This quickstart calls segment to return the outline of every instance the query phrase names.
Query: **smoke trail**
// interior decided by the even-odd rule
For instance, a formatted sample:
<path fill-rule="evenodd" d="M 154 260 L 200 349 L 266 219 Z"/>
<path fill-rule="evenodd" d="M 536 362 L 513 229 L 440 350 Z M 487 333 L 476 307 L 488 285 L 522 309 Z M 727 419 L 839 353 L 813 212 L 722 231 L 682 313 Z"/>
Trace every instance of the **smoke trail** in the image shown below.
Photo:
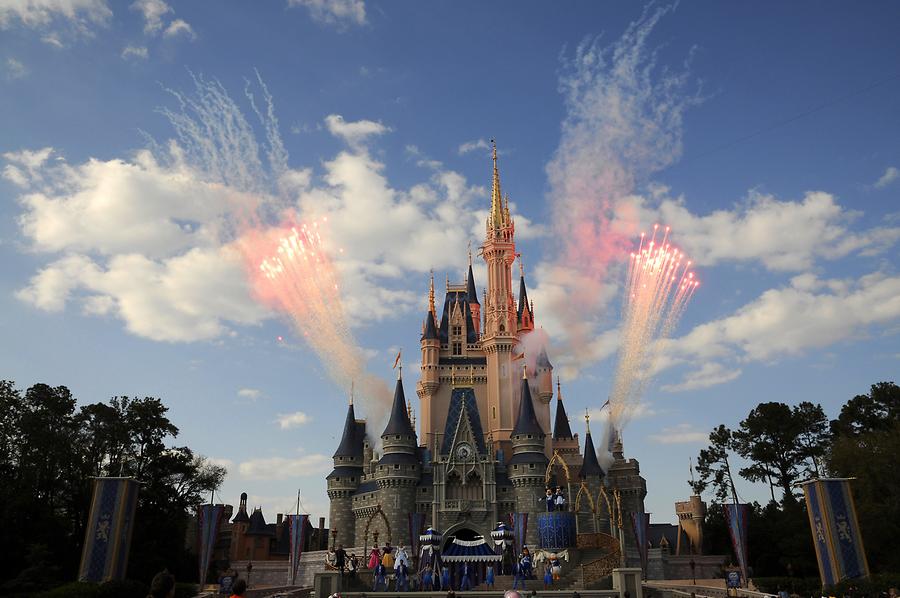
<path fill-rule="evenodd" d="M 682 151 L 683 114 L 700 99 L 686 92 L 691 80 L 686 65 L 679 71 L 658 64 L 656 51 L 647 44 L 654 27 L 674 7 L 650 5 L 616 42 L 603 46 L 599 38 L 584 39 L 572 56 L 563 60 L 559 85 L 566 107 L 559 146 L 547 167 L 554 230 L 561 246 L 550 267 L 543 268 L 542 287 L 557 290 L 543 296 L 551 303 L 547 308 L 557 316 L 567 339 L 567 351 L 580 367 L 592 361 L 593 328 L 609 294 L 603 287 L 609 268 L 623 263 L 637 225 L 632 215 L 626 212 L 623 201 L 654 173 L 678 160 Z"/>
<path fill-rule="evenodd" d="M 219 82 L 191 74 L 194 85 L 192 93 L 167 90 L 178 102 L 180 110 L 160 109 L 175 131 L 177 142 L 163 159 L 176 160 L 206 182 L 221 186 L 224 199 L 232 203 L 232 219 L 225 233 L 244 258 L 247 273 L 258 300 L 289 318 L 295 329 L 317 355 L 323 367 L 335 383 L 346 389 L 354 379 L 363 403 L 373 415 L 379 416 L 390 405 L 390 392 L 385 382 L 365 371 L 365 358 L 352 333 L 341 303 L 338 278 L 332 257 L 333 249 L 317 223 L 303 224 L 292 207 L 290 179 L 293 173 L 288 165 L 289 157 L 279 132 L 272 96 L 257 71 L 256 76 L 263 104 L 258 104 L 250 81 L 246 81 L 245 95 L 263 131 L 263 144 L 258 143 L 256 133 L 242 111 Z"/>

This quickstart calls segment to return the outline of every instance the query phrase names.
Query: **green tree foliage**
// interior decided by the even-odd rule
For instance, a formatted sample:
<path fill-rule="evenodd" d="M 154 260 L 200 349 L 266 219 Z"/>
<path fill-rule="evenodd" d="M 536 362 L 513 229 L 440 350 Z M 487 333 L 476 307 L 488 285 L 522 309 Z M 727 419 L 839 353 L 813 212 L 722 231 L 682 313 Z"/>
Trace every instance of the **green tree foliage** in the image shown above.
<path fill-rule="evenodd" d="M 185 553 L 184 540 L 188 514 L 214 488 L 220 486 L 226 472 L 187 448 L 169 445 L 179 432 L 167 417 L 167 409 L 158 398 L 115 397 L 108 402 L 78 406 L 68 388 L 36 384 L 22 394 L 11 381 L 0 381 L 0 470 L 5 484 L 0 485 L 0 542 L 7 557 L 0 592 L 35 592 L 76 576 L 92 490 L 92 476 L 134 476 L 141 484 L 128 576 L 147 581 L 159 570 L 168 568 L 185 581 L 194 573 L 194 561 Z"/>
<path fill-rule="evenodd" d="M 870 394 L 857 396 L 844 405 L 838 418 L 830 424 L 836 436 L 828 460 L 828 474 L 837 477 L 857 478 L 851 482 L 864 543 L 871 567 L 876 572 L 900 572 L 900 551 L 897 540 L 900 536 L 900 388 L 892 382 L 882 382 L 871 387 Z"/>
<path fill-rule="evenodd" d="M 694 492 L 699 495 L 706 491 L 711 485 L 717 501 L 721 503 L 731 500 L 733 485 L 732 469 L 729 460 L 729 454 L 735 451 L 735 444 L 732 431 L 721 424 L 710 433 L 710 446 L 700 451 L 695 470 L 699 474 L 699 479 L 690 481 L 689 484 Z"/>
<path fill-rule="evenodd" d="M 768 483 L 773 503 L 775 499 L 774 486 L 780 487 L 784 500 L 794 500 L 794 484 L 803 477 L 812 477 L 818 470 L 817 460 L 824 454 L 828 439 L 828 420 L 820 405 L 803 402 L 792 408 L 784 403 L 768 402 L 756 406 L 740 424 L 734 435 L 736 451 L 750 463 L 739 471 L 740 475 L 749 481 Z"/>

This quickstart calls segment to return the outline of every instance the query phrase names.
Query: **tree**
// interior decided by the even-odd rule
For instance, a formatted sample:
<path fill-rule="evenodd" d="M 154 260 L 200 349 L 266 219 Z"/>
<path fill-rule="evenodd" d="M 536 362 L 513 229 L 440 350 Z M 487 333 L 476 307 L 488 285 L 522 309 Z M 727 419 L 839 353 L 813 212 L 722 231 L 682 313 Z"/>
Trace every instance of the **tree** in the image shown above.
<path fill-rule="evenodd" d="M 900 419 L 900 388 L 893 382 L 880 382 L 872 385 L 868 395 L 858 395 L 854 397 L 843 406 L 838 418 L 831 422 L 831 431 L 836 437 L 857 436 L 871 431 L 892 429 L 893 423 Z"/>
<path fill-rule="evenodd" d="M 701 450 L 697 460 L 696 471 L 699 475 L 699 480 L 688 482 L 695 494 L 702 494 L 709 486 L 713 487 L 717 502 L 727 502 L 733 494 L 733 478 L 729 460 L 729 453 L 734 451 L 734 440 L 731 430 L 721 424 L 710 433 L 710 446 L 706 449 Z"/>
<path fill-rule="evenodd" d="M 780 486 L 785 500 L 794 500 L 794 484 L 802 475 L 818 473 L 817 459 L 824 454 L 827 444 L 827 419 L 820 405 L 804 402 L 792 408 L 782 402 L 766 402 L 755 407 L 741 423 L 734 436 L 736 450 L 744 458 L 750 461 L 750 465 L 740 470 L 740 475 L 753 482 L 768 482 L 773 502 L 775 499 L 774 486 Z"/>

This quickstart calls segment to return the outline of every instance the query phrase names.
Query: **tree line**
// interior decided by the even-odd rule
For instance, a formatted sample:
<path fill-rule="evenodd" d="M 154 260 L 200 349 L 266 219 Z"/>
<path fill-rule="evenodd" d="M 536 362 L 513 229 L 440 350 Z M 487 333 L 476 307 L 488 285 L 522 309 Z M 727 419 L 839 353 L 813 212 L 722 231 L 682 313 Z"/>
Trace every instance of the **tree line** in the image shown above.
<path fill-rule="evenodd" d="M 0 381 L 0 541 L 6 555 L 0 588 L 2 594 L 32 593 L 76 578 L 91 499 L 93 476 L 134 476 L 141 484 L 127 576 L 148 582 L 157 571 L 167 568 L 181 581 L 196 580 L 196 557 L 187 553 L 185 539 L 189 513 L 223 482 L 226 471 L 184 446 L 175 445 L 179 430 L 167 417 L 168 408 L 158 398 L 118 396 L 107 401 L 79 406 L 68 388 L 37 383 L 23 392 L 11 381 Z"/>
<path fill-rule="evenodd" d="M 817 575 L 817 568 L 805 505 L 797 482 L 816 477 L 856 477 L 851 483 L 867 555 L 873 572 L 900 572 L 900 388 L 894 382 L 880 382 L 871 386 L 869 394 L 854 396 L 842 406 L 837 418 L 830 421 L 821 405 L 805 401 L 792 406 L 779 402 L 759 403 L 733 430 L 722 424 L 711 431 L 708 447 L 700 451 L 695 467 L 698 477 L 687 482 L 696 494 L 712 491 L 717 504 L 732 502 L 736 477 L 767 486 L 771 498 L 766 505 L 752 504 L 748 528 L 750 561 L 756 575 L 767 576 Z M 707 524 L 708 550 L 718 553 L 731 553 L 723 509 L 712 507 Z"/>

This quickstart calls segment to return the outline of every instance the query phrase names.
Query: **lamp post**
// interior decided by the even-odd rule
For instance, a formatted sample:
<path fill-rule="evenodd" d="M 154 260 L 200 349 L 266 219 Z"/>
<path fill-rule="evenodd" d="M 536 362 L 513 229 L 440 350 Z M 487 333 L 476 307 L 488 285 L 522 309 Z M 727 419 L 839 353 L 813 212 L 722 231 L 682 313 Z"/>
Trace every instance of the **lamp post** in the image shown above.
<path fill-rule="evenodd" d="M 247 584 L 248 588 L 250 587 L 250 583 L 253 566 L 252 561 L 249 561 L 246 568 L 247 574 Z"/>
<path fill-rule="evenodd" d="M 378 549 L 378 542 L 379 532 L 374 530 L 373 535 L 373 548 Z"/>

